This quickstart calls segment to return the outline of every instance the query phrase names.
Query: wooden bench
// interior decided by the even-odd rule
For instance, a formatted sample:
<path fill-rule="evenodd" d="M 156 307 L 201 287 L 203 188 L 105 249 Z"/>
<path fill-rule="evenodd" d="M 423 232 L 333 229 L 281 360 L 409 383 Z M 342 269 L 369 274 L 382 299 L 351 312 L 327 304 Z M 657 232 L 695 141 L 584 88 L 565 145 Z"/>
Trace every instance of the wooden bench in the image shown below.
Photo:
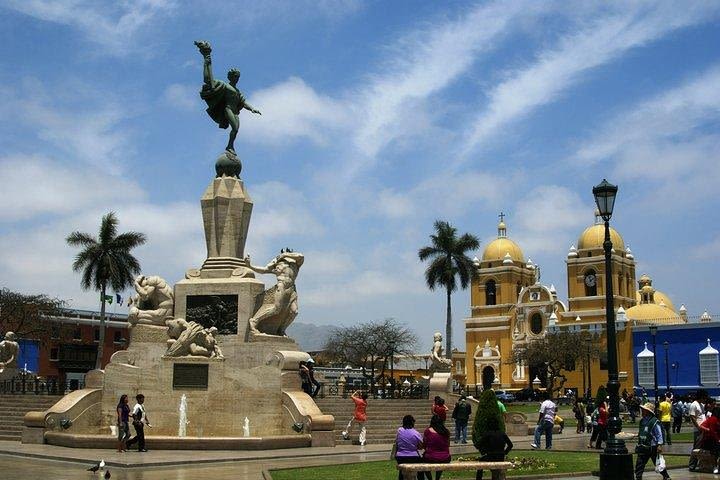
<path fill-rule="evenodd" d="M 691 459 L 697 459 L 697 467 L 695 471 L 700 472 L 708 473 L 712 473 L 716 465 L 716 458 L 712 452 L 707 450 L 697 449 L 693 449 L 691 453 Z"/>
<path fill-rule="evenodd" d="M 404 480 L 415 480 L 417 477 L 417 472 L 426 471 L 467 471 L 490 470 L 492 480 L 504 480 L 506 477 L 506 470 L 512 468 L 512 463 L 507 461 L 497 462 L 489 462 L 485 461 L 481 462 L 476 461 L 474 462 L 429 463 L 416 463 L 400 464 L 396 467 L 402 472 Z"/>

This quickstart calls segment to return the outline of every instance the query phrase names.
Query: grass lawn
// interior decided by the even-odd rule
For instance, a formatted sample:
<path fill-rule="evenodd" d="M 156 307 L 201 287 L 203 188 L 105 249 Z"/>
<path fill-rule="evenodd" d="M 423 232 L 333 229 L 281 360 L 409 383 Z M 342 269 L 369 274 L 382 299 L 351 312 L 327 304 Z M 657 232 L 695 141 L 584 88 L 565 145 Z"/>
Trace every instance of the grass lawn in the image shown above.
<path fill-rule="evenodd" d="M 682 442 L 689 443 L 693 443 L 694 435 L 692 430 L 687 430 L 680 433 L 671 433 L 671 441 L 680 443 Z"/>
<path fill-rule="evenodd" d="M 381 480 L 396 480 L 398 475 L 395 462 L 390 460 L 349 464 L 295 469 L 273 470 L 272 474 L 273 480 L 294 480 L 298 479 L 329 480 L 364 480 L 368 479 Z M 512 451 L 509 457 L 536 458 L 555 464 L 555 467 L 538 470 L 511 470 L 507 472 L 509 477 L 524 475 L 541 474 L 554 474 L 574 472 L 590 472 L 599 468 L 599 462 L 598 453 L 574 452 L 557 451 L 553 452 L 537 451 Z M 687 466 L 688 457 L 685 455 L 680 456 L 665 456 L 668 466 L 681 465 Z M 447 472 L 442 478 L 475 478 L 474 472 Z M 647 469 L 652 472 L 652 462 L 649 462 Z M 490 477 L 489 472 L 485 478 Z"/>

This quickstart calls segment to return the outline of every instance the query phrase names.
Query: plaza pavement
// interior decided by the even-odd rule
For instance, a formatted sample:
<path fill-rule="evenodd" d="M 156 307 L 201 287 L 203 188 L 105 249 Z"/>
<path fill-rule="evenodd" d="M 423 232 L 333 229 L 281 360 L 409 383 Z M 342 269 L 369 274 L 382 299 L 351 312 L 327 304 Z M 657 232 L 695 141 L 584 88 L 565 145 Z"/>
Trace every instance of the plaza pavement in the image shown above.
<path fill-rule="evenodd" d="M 120 453 L 105 449 L 77 449 L 47 445 L 26 445 L 11 441 L 0 441 L 0 477 L 15 480 L 43 478 L 60 480 L 101 478 L 86 471 L 89 466 L 104 458 L 114 480 L 185 480 L 201 478 L 222 480 L 231 479 L 267 480 L 266 471 L 270 469 L 341 464 L 388 459 L 391 445 L 342 445 L 332 448 L 305 448 L 259 451 L 152 451 L 145 453 L 132 452 Z M 567 431 L 563 434 L 554 436 L 553 448 L 557 451 L 589 451 L 584 447 L 589 436 L 583 434 L 579 435 Z M 684 469 L 674 469 L 670 471 L 673 479 L 697 479 L 720 478 L 709 474 L 693 474 Z M 516 449 L 530 449 L 531 436 L 511 437 Z M 690 443 L 669 445 L 665 450 L 670 453 L 689 454 Z M 452 445 L 452 455 L 472 454 L 477 451 L 470 445 Z M 660 478 L 659 474 L 650 471 L 643 477 L 649 479 Z M 591 477 L 574 477 L 580 479 L 597 479 Z M 150 439 L 147 446 L 153 446 Z"/>

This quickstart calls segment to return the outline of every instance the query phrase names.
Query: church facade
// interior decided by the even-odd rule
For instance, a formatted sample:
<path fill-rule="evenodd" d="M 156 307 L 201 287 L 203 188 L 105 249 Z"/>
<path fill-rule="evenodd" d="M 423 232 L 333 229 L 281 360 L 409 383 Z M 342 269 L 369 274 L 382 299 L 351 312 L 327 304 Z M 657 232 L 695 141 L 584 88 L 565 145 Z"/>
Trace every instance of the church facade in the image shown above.
<path fill-rule="evenodd" d="M 559 300 L 555 286 L 540 284 L 539 267 L 524 255 L 519 245 L 510 238 L 502 214 L 496 238 L 485 247 L 481 258 L 474 258 L 475 271 L 470 294 L 470 317 L 465 319 L 467 384 L 480 386 L 491 383 L 493 387 L 512 390 L 546 385 L 546 376 L 541 368 L 513 361 L 513 350 L 552 333 L 564 330 L 587 333 L 586 341 L 600 345 L 600 358 L 586 359 L 576 364 L 574 369 L 563 373 L 568 377 L 563 387 L 581 392 L 607 382 L 607 357 L 605 299 L 606 272 L 603 247 L 604 225 L 596 212 L 596 222 L 584 230 L 568 252 L 566 261 L 567 300 Z M 652 280 L 645 274 L 637 281 L 635 260 L 632 252 L 618 232 L 611 228 L 612 252 L 612 281 L 616 314 L 617 347 L 621 388 L 633 389 L 635 375 L 632 327 L 654 324 L 674 325 L 687 323 L 684 306 L 678 313 L 668 297 L 652 288 Z"/>

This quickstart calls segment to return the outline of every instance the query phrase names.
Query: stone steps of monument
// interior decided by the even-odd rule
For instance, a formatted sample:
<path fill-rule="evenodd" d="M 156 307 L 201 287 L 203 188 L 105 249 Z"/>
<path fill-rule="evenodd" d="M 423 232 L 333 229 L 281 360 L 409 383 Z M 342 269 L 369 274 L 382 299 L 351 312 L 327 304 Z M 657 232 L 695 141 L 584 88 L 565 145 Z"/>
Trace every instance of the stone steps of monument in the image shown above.
<path fill-rule="evenodd" d="M 5 425 L 11 426 L 14 425 L 22 425 L 23 423 L 23 419 L 18 417 L 13 416 L 11 417 L 0 417 L 0 428 Z"/>
<path fill-rule="evenodd" d="M 43 411 L 48 409 L 60 400 L 62 396 L 45 396 L 29 395 L 0 395 L 0 440 L 20 440 L 22 435 L 23 422 L 23 418 L 27 412 L 34 411 Z"/>
<path fill-rule="evenodd" d="M 415 417 L 417 430 L 421 432 L 428 427 L 431 417 L 430 408 L 432 401 L 427 399 L 399 400 L 369 399 L 367 409 L 368 419 L 366 423 L 367 435 L 366 443 L 371 444 L 386 444 L 394 442 L 397 430 L 401 426 L 403 416 L 409 414 Z M 357 443 L 358 430 L 356 426 L 351 433 L 351 440 L 343 440 L 342 432 L 353 415 L 354 407 L 352 400 L 339 398 L 316 398 L 316 403 L 325 414 L 330 414 L 335 417 L 336 425 L 335 431 L 337 444 L 344 444 Z M 454 435 L 454 421 L 449 418 L 446 424 L 452 435 Z M 450 398 L 450 409 L 454 404 L 455 400 Z M 472 429 L 472 418 L 468 427 Z"/>

